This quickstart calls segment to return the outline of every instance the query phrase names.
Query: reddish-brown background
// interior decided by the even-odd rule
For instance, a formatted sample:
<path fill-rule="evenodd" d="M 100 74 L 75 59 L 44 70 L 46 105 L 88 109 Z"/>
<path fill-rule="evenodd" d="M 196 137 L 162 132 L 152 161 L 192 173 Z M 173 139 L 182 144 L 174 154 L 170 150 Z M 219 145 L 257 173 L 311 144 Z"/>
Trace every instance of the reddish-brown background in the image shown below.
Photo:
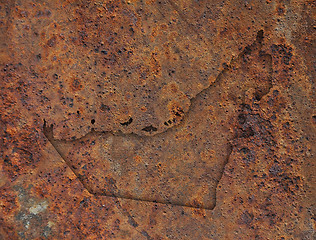
<path fill-rule="evenodd" d="M 315 132 L 314 91 L 313 79 L 314 73 L 315 1 L 180 1 L 1 1 L 0 10 L 1 118 L 0 213 L 0 238 L 5 239 L 313 239 L 315 227 L 313 184 Z M 230 67 L 231 62 L 256 40 L 256 35 L 262 29 L 264 33 L 262 50 L 272 58 L 272 87 L 259 101 L 251 89 L 247 91 L 245 102 L 245 120 L 231 122 L 227 127 L 241 136 L 232 141 L 232 150 L 216 191 L 216 207 L 212 210 L 207 210 L 102 196 L 95 196 L 90 194 L 43 134 L 43 124 L 44 118 L 56 128 L 56 138 L 63 139 L 81 137 L 90 131 L 93 118 L 97 130 L 135 132 L 142 134 L 142 128 L 152 124 L 160 126 L 159 131 L 165 131 L 164 121 L 173 115 L 167 104 L 174 98 L 185 110 L 187 105 L 199 92 L 211 85 L 223 70 Z M 180 48 L 187 44 L 192 47 L 187 49 L 188 59 L 183 61 L 186 71 L 172 75 L 167 68 L 171 64 L 174 69 L 180 69 L 179 54 L 168 53 L 169 43 L 175 43 Z M 168 90 L 169 74 L 180 93 L 173 96 Z M 138 121 L 126 131 L 120 123 L 127 121 L 131 115 Z M 98 82 L 108 84 L 101 87 L 108 93 L 101 98 L 97 92 Z M 129 28 L 120 30 L 121 25 L 127 25 L 134 21 L 138 22 L 133 27 L 134 36 Z M 201 76 L 193 72 L 196 66 L 206 69 Z M 129 82 L 124 75 L 126 68 L 134 74 Z M 157 49 L 146 48 L 146 41 L 157 44 Z M 243 135 L 242 131 L 251 128 L 255 135 Z M 139 86 L 138 93 L 133 98 L 134 86 Z M 112 102 L 111 106 L 102 106 L 102 101 Z M 198 59 L 196 65 L 190 66 L 192 59 Z M 164 63 L 166 56 L 170 56 L 170 63 Z M 184 74 L 194 74 L 185 81 Z M 135 52 L 129 61 L 128 51 Z M 159 56 L 164 46 L 165 56 Z M 101 66 L 94 62 L 105 62 Z"/>

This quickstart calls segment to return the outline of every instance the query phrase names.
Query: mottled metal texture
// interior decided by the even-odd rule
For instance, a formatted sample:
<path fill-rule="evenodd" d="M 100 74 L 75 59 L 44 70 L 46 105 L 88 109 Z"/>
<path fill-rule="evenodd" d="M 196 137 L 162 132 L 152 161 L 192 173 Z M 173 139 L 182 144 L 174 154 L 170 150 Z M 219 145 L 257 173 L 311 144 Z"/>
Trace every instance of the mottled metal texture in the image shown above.
<path fill-rule="evenodd" d="M 315 127 L 316 121 L 314 88 L 315 60 L 315 1 L 208 1 L 204 0 L 146 1 L 3 1 L 0 4 L 1 129 L 0 196 L 0 239 L 315 239 L 315 176 Z"/>

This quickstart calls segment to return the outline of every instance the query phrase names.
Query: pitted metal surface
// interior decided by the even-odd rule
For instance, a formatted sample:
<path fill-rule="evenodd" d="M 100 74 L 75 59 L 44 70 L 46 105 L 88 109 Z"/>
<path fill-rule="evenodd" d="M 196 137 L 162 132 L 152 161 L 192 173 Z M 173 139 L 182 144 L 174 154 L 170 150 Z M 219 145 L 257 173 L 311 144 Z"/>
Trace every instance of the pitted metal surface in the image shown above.
<path fill-rule="evenodd" d="M 1 91 L 0 118 L 1 122 L 0 207 L 0 239 L 313 239 L 315 235 L 314 202 L 314 176 L 315 117 L 313 92 L 315 19 L 313 1 L 209 1 L 203 0 L 147 1 L 0 1 L 0 37 Z"/>

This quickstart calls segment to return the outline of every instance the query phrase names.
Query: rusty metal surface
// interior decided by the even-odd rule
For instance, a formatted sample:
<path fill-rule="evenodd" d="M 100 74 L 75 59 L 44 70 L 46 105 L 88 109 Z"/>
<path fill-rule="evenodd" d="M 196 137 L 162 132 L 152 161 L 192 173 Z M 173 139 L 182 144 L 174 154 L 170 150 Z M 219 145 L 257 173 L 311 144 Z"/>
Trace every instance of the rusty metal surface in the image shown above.
<path fill-rule="evenodd" d="M 314 87 L 315 5 L 313 1 L 202 1 L 188 0 L 166 1 L 0 1 L 1 126 L 0 203 L 0 239 L 313 239 L 315 227 L 314 209 L 315 201 L 314 159 L 315 133 Z"/>

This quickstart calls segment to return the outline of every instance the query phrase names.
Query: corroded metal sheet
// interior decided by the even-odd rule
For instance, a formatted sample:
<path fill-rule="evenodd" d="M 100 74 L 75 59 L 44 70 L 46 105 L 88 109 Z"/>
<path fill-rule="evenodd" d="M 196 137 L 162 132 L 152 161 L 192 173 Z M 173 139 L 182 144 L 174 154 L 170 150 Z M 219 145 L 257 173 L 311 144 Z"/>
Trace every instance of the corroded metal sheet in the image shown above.
<path fill-rule="evenodd" d="M 193 0 L 159 1 L 1 1 L 0 6 L 1 122 L 0 207 L 0 239 L 299 239 L 314 239 L 314 164 L 315 98 L 313 93 L 315 22 L 312 1 L 197 1 Z"/>

